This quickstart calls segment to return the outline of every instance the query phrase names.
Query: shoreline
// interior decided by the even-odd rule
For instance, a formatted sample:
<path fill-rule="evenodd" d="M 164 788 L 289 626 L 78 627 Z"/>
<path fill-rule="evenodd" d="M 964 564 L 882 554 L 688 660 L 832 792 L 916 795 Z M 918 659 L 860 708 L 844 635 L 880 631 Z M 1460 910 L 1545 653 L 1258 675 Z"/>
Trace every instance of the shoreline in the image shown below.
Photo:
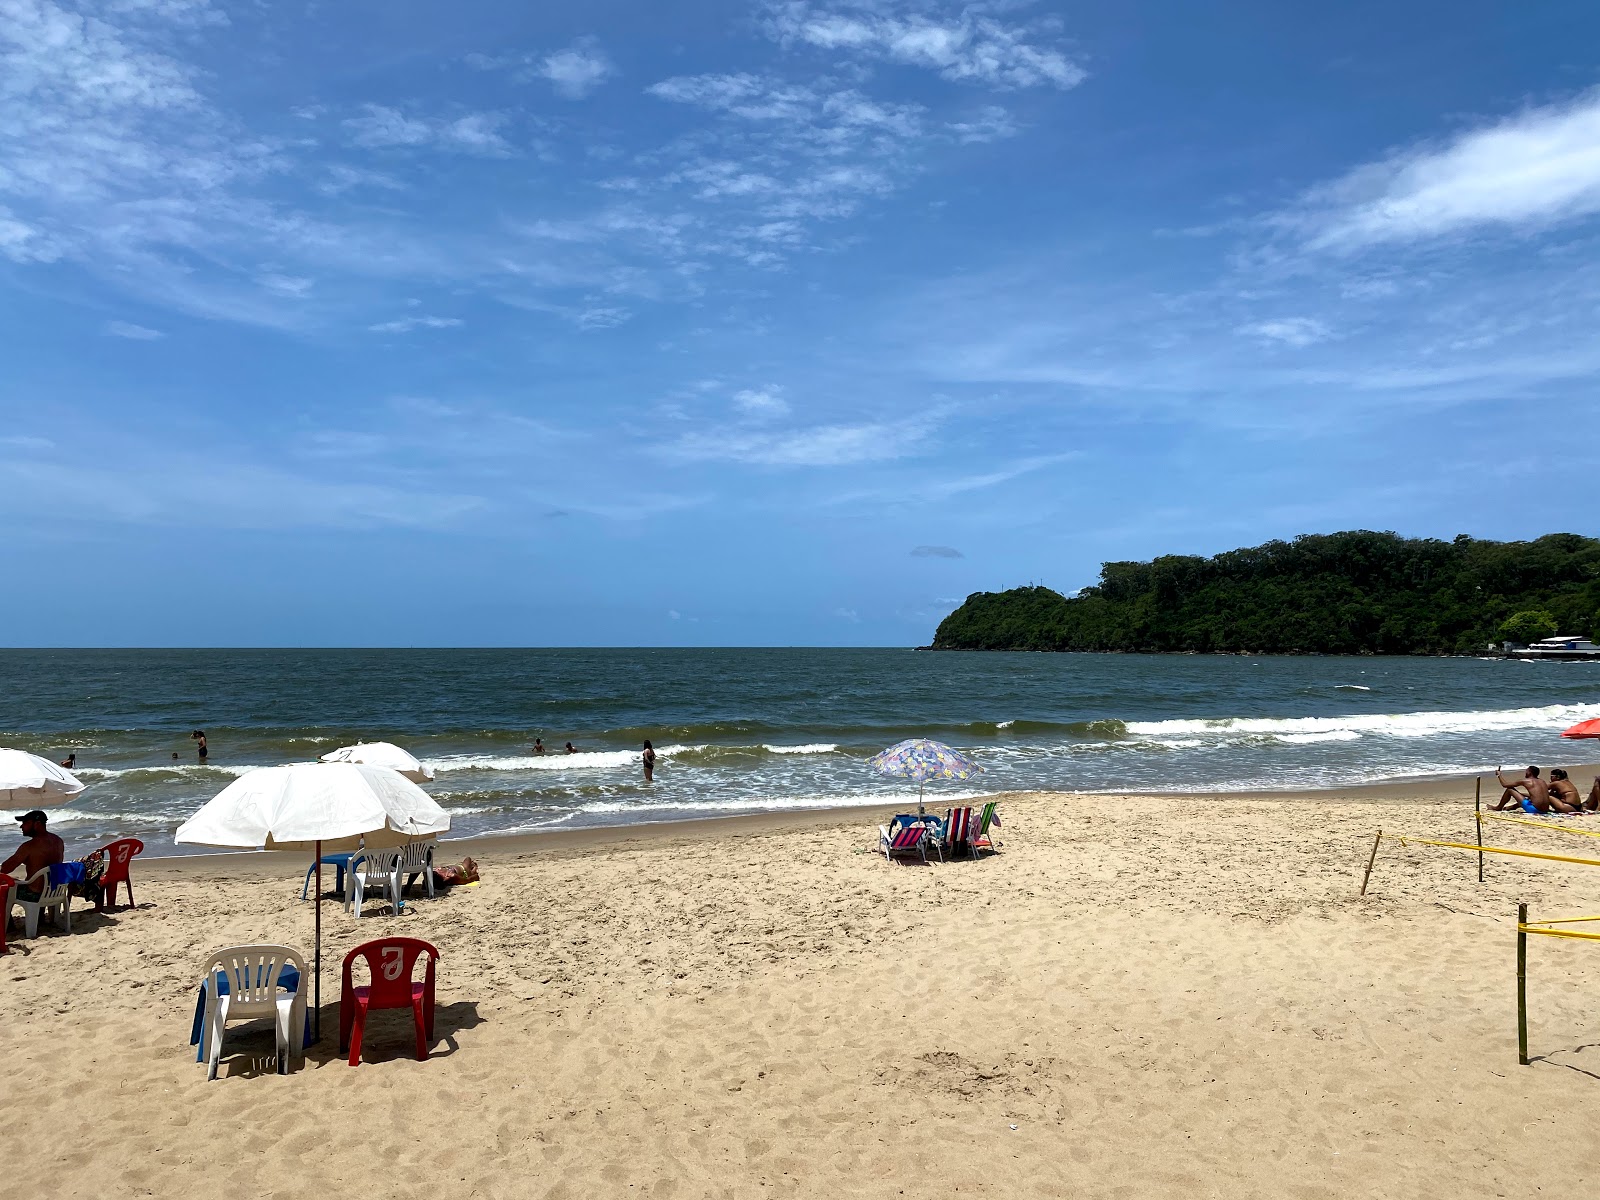
<path fill-rule="evenodd" d="M 702 842 L 861 827 L 871 832 L 893 813 L 906 811 L 910 800 L 892 804 L 874 802 L 817 809 L 798 809 L 572 828 L 476 834 L 441 838 L 438 845 L 449 850 L 445 857 L 520 858 L 539 853 L 564 856 L 634 847 L 641 848 L 677 841 Z M 1486 808 L 1499 788 L 1492 772 L 1320 789 L 1265 791 L 1173 793 L 1053 791 L 1025 790 L 992 794 L 977 803 L 994 800 L 1003 805 L 1047 797 L 1093 808 L 1094 802 L 1123 798 L 1140 801 L 1161 801 L 1158 810 L 1194 808 L 1196 802 L 1219 803 L 1319 805 L 1347 801 L 1390 803 L 1400 805 L 1450 801 L 1471 802 L 1474 780 L 1482 781 Z M 226 868 L 257 875 L 281 866 L 303 871 L 310 857 L 301 851 L 216 851 L 139 857 L 140 871 L 162 871 L 174 877 Z M 933 813 L 951 806 L 936 796 L 928 796 L 924 806 Z M 1575 765 L 1568 770 L 1600 776 L 1599 763 Z M 1135 804 L 1118 811 L 1145 811 L 1145 806 Z"/>

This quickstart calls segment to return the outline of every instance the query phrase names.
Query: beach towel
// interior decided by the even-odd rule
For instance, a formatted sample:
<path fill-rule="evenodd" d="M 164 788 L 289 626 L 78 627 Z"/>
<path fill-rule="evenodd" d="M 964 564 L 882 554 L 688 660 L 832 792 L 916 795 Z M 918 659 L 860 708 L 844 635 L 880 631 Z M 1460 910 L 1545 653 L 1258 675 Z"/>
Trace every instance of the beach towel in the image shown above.
<path fill-rule="evenodd" d="M 86 877 L 86 870 L 83 862 L 71 862 L 69 863 L 52 864 L 47 867 L 49 886 L 56 887 L 64 884 L 73 885 L 81 885 Z"/>

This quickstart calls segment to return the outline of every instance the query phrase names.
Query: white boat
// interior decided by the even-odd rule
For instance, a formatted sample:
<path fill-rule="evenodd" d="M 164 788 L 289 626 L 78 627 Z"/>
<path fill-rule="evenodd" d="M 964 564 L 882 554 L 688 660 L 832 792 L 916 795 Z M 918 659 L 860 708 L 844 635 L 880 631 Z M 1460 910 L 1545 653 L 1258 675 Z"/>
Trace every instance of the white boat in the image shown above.
<path fill-rule="evenodd" d="M 1505 643 L 1504 652 L 1508 657 L 1522 659 L 1564 661 L 1600 661 L 1600 646 L 1590 639 L 1574 636 L 1554 636 L 1526 646 L 1516 646 L 1511 643 Z"/>

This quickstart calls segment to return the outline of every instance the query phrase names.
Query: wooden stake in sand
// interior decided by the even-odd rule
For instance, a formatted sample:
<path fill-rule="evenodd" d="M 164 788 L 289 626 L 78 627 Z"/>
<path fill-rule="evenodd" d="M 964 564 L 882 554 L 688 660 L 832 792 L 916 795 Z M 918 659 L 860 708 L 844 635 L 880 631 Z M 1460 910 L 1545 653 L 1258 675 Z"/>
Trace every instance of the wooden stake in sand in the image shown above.
<path fill-rule="evenodd" d="M 1380 828 L 1377 833 L 1364 875 L 1360 893 L 1361 897 L 1366 894 L 1368 883 L 1382 836 L 1382 831 Z"/>
<path fill-rule="evenodd" d="M 1519 1057 L 1519 1065 L 1528 1065 L 1527 1046 L 1525 969 L 1526 965 L 1526 931 L 1527 909 L 1526 903 L 1520 903 L 1518 911 L 1517 949 L 1517 994 Z"/>
<path fill-rule="evenodd" d="M 1484 881 L 1484 858 L 1482 846 L 1481 780 L 1480 776 L 1475 782 L 1475 816 L 1476 838 L 1478 846 L 1478 881 L 1481 885 Z"/>

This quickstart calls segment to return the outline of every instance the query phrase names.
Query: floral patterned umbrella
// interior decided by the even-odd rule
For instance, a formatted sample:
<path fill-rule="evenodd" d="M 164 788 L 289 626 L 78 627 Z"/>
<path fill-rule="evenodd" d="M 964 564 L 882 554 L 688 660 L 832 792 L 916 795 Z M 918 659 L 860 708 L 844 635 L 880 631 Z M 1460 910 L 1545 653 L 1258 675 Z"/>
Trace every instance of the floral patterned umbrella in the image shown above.
<path fill-rule="evenodd" d="M 923 787 L 929 779 L 966 779 L 981 772 L 982 768 L 976 762 L 945 744 L 927 739 L 908 739 L 886 749 L 869 759 L 869 764 L 881 775 L 916 780 L 919 785 L 919 811 L 922 806 Z"/>

